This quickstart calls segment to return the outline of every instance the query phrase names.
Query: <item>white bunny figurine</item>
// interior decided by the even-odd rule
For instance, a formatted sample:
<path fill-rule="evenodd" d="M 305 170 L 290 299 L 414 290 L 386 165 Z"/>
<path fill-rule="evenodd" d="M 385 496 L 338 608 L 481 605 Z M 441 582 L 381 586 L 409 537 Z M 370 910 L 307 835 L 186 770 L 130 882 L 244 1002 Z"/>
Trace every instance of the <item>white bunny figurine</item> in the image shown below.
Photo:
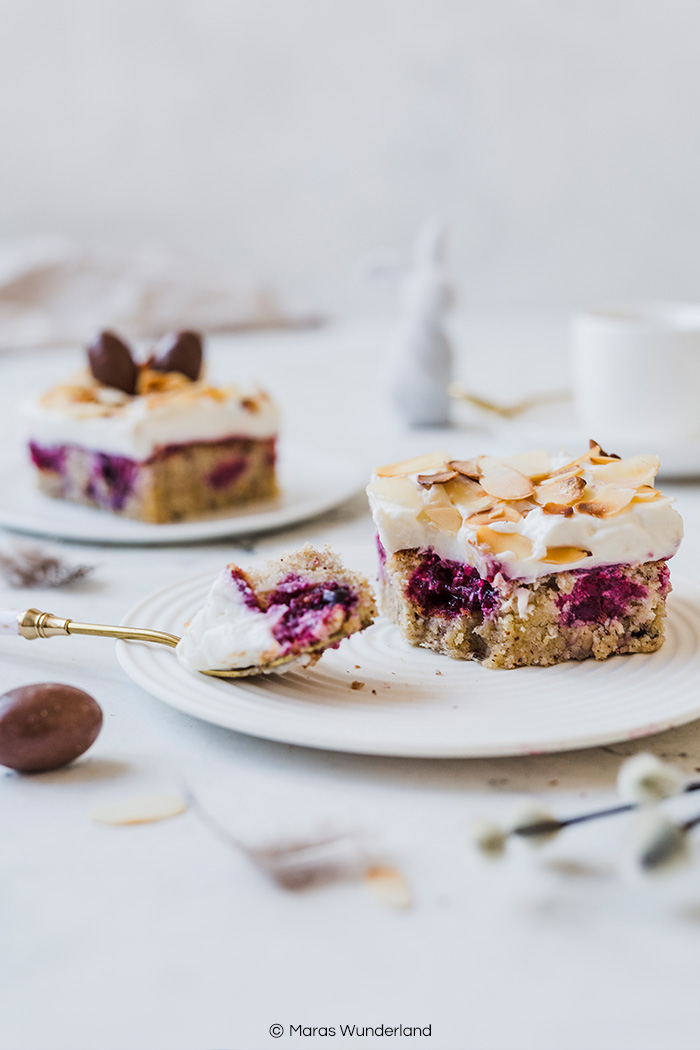
<path fill-rule="evenodd" d="M 400 317 L 389 367 L 389 388 L 393 405 L 409 426 L 449 426 L 449 384 L 452 377 L 452 351 L 443 328 L 443 319 L 453 300 L 453 291 L 444 262 L 445 232 L 443 224 L 433 220 L 423 226 L 416 241 L 413 264 L 403 281 L 400 298 Z"/>

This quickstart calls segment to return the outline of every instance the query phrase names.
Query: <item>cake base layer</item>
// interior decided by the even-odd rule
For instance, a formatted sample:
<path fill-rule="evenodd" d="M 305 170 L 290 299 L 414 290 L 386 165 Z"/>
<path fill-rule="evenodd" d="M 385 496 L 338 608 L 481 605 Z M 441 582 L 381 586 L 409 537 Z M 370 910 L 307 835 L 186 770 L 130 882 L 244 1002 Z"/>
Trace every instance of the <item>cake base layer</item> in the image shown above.
<path fill-rule="evenodd" d="M 275 469 L 275 438 L 259 439 L 234 437 L 217 442 L 204 442 L 166 447 L 144 463 L 76 446 L 55 446 L 48 448 L 30 444 L 30 452 L 37 471 L 39 487 L 46 495 L 106 510 L 118 515 L 152 523 L 171 523 L 273 497 L 277 492 Z"/>
<path fill-rule="evenodd" d="M 664 642 L 665 599 L 670 590 L 668 567 L 664 561 L 648 562 L 637 566 L 621 565 L 553 573 L 527 584 L 516 580 L 484 581 L 472 567 L 441 559 L 431 551 L 404 550 L 386 558 L 380 570 L 380 601 L 383 612 L 397 623 L 407 641 L 459 659 L 475 659 L 490 668 L 513 668 L 525 666 L 547 666 L 570 660 L 603 659 L 613 655 L 656 651 Z"/>

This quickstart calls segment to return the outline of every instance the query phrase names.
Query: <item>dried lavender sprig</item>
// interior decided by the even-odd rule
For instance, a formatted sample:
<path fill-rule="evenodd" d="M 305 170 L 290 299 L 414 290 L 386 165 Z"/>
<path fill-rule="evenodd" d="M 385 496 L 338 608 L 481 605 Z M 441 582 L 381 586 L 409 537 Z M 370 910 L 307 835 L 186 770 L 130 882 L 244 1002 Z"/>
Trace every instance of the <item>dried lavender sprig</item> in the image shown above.
<path fill-rule="evenodd" d="M 39 547 L 20 544 L 15 544 L 11 551 L 0 551 L 0 574 L 7 584 L 13 588 L 58 587 L 70 585 L 87 577 L 94 571 L 94 567 L 86 565 L 74 565 L 63 558 Z"/>

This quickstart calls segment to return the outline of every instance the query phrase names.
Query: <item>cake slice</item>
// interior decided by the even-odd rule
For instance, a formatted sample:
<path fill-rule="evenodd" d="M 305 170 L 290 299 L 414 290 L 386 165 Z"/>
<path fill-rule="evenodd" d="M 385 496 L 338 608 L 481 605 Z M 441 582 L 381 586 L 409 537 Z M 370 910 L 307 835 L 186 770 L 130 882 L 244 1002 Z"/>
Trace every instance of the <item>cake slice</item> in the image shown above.
<path fill-rule="evenodd" d="M 56 386 L 23 409 L 31 457 L 41 491 L 50 496 L 94 507 L 122 516 L 155 523 L 179 521 L 273 497 L 278 492 L 275 469 L 278 412 L 265 391 L 213 385 L 202 375 L 202 343 L 197 333 L 181 332 L 165 338 L 146 362 L 136 363 L 127 344 L 109 332 L 103 332 L 88 349 L 89 368 L 67 383 Z"/>
<path fill-rule="evenodd" d="M 363 576 L 344 568 L 339 558 L 328 547 L 321 551 L 307 545 L 300 550 L 288 553 L 262 567 L 245 571 L 237 565 L 231 563 L 217 577 L 202 608 L 186 626 L 176 651 L 184 667 L 197 671 L 247 669 L 255 673 L 313 666 L 326 648 L 336 647 L 342 639 L 369 626 L 377 613 L 371 588 Z"/>
<path fill-rule="evenodd" d="M 668 560 L 677 550 L 683 534 L 682 520 L 667 497 L 653 486 L 660 461 L 649 454 L 621 460 L 591 441 L 589 450 L 574 460 L 537 451 L 506 458 L 486 456 L 458 461 L 441 452 L 377 469 L 367 491 L 378 534 L 380 605 L 409 642 L 458 658 L 479 660 L 489 668 L 510 668 L 657 650 L 664 640 L 665 600 L 670 590 Z"/>

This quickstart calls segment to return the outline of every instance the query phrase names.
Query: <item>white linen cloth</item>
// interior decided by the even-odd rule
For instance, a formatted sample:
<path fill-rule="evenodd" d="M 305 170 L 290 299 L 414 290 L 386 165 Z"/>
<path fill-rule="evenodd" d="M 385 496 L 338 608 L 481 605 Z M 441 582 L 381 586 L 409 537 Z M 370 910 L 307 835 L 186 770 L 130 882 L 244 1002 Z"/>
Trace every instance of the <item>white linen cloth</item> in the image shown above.
<path fill-rule="evenodd" d="M 128 251 L 84 246 L 59 238 L 38 238 L 0 243 L 0 349 L 63 344 L 90 339 L 99 330 L 112 327 L 129 337 L 156 337 L 167 331 L 189 328 L 215 332 L 312 326 L 320 320 L 316 315 L 283 307 L 269 286 L 247 287 L 223 266 L 149 247 Z"/>

